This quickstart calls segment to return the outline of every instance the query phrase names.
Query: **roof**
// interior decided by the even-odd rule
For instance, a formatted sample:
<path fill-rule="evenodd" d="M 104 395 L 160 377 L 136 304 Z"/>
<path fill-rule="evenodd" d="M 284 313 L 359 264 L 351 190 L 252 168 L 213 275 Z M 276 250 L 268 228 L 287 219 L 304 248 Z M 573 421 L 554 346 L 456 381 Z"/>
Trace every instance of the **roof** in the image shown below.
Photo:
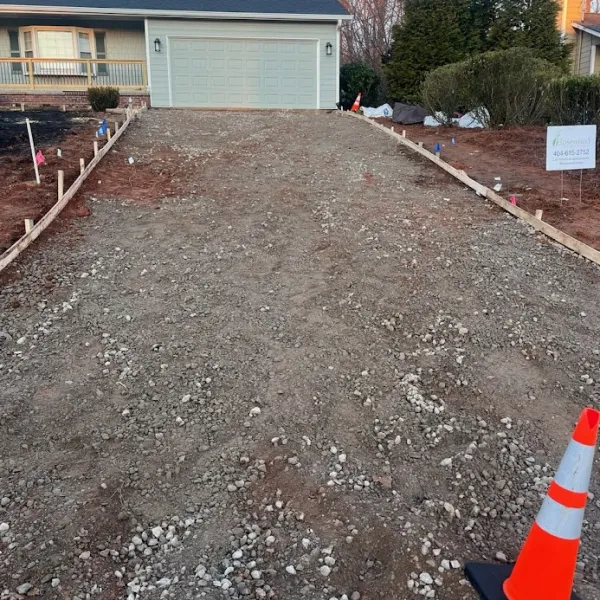
<path fill-rule="evenodd" d="M 582 31 L 584 31 L 596 37 L 600 37 L 600 24 L 595 24 L 584 22 L 577 22 L 572 24 L 573 27 Z"/>
<path fill-rule="evenodd" d="M 288 19 L 301 16 L 314 19 L 322 17 L 335 18 L 349 18 L 349 13 L 338 0 L 171 0 L 167 2 L 163 0 L 0 0 L 0 12 L 22 12 L 75 14 L 79 13 L 92 14 L 134 14 L 161 15 L 165 13 L 195 16 L 234 18 L 271 18 Z"/>

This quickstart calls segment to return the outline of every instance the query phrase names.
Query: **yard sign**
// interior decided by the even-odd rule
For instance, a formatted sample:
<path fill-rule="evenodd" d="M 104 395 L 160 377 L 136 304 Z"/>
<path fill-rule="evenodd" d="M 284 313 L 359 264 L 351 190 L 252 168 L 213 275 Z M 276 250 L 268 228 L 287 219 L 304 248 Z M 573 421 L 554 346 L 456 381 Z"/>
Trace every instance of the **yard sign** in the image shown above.
<path fill-rule="evenodd" d="M 596 125 L 577 125 L 575 126 L 548 126 L 547 131 L 546 160 L 546 171 L 554 171 L 590 169 L 596 168 Z"/>

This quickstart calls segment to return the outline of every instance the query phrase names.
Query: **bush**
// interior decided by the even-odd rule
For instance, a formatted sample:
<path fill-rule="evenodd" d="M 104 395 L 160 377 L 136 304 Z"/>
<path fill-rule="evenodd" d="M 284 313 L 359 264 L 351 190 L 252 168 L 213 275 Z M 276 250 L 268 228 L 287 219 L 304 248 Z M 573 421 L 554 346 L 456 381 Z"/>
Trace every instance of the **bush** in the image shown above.
<path fill-rule="evenodd" d="M 446 124 L 450 124 L 452 117 L 458 112 L 464 112 L 470 103 L 467 97 L 468 90 L 465 79 L 467 71 L 466 62 L 463 61 L 440 67 L 428 73 L 421 87 L 421 101 L 425 109 L 433 115 L 438 111 L 448 116 L 448 120 Z"/>
<path fill-rule="evenodd" d="M 561 74 L 560 68 L 545 60 L 538 58 L 532 50 L 525 48 L 510 48 L 512 49 L 484 53 L 467 60 L 466 83 L 467 91 L 465 95 L 471 108 L 482 122 L 491 127 L 535 124 L 541 122 L 545 116 L 547 88 L 550 81 Z"/>
<path fill-rule="evenodd" d="M 380 78 L 376 71 L 370 66 L 364 63 L 352 63 L 342 66 L 340 73 L 340 101 L 342 106 L 347 110 L 351 107 L 359 93 L 362 93 L 362 105 L 369 106 L 373 105 L 379 100 L 380 86 Z"/>
<path fill-rule="evenodd" d="M 440 111 L 450 115 L 456 111 L 474 111 L 478 120 L 490 127 L 524 125 L 534 124 L 543 121 L 546 116 L 548 88 L 550 81 L 560 75 L 560 69 L 551 63 L 537 57 L 533 51 L 525 48 L 513 48 L 508 50 L 488 52 L 473 57 L 467 60 L 442 67 L 431 72 L 427 77 L 422 87 L 421 93 L 426 109 L 433 113 Z"/>
<path fill-rule="evenodd" d="M 95 112 L 103 112 L 110 108 L 117 108 L 119 105 L 120 96 L 118 88 L 105 86 L 107 87 L 96 87 L 88 88 L 87 92 L 89 104 Z"/>
<path fill-rule="evenodd" d="M 553 80 L 548 84 L 547 101 L 548 115 L 551 123 L 557 125 L 600 124 L 600 76 L 568 76 Z"/>

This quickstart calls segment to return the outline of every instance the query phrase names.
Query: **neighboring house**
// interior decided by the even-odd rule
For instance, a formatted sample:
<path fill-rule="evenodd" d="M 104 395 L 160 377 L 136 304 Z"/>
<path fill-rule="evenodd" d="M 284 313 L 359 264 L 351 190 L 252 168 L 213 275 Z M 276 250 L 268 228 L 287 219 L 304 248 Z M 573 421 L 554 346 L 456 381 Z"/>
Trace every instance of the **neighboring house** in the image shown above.
<path fill-rule="evenodd" d="M 558 28 L 566 39 L 573 44 L 572 69 L 575 74 L 584 75 L 600 73 L 600 57 L 598 57 L 598 45 L 600 45 L 600 0 L 560 0 L 560 9 L 557 19 Z"/>
<path fill-rule="evenodd" d="M 352 18 L 338 0 L 19 0 L 15 3 L 0 0 L 0 104 L 15 103 L 86 104 L 86 89 L 91 86 L 112 85 L 120 88 L 123 97 L 160 107 L 332 109 L 339 100 L 340 27 L 343 20 Z"/>

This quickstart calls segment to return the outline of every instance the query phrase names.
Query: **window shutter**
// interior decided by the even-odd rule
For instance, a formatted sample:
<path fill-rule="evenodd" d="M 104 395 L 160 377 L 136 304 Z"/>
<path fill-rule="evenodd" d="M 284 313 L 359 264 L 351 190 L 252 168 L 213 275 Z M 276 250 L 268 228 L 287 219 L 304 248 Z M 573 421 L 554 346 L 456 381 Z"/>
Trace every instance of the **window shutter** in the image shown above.
<path fill-rule="evenodd" d="M 10 54 L 11 58 L 20 58 L 21 54 L 20 52 L 19 35 L 19 31 L 8 31 L 9 38 Z M 23 70 L 21 63 L 11 63 L 11 69 L 12 73 L 17 74 L 22 74 Z"/>
<path fill-rule="evenodd" d="M 96 54 L 96 58 L 102 60 L 106 59 L 106 47 L 105 32 L 99 31 L 94 31 Z M 97 71 L 98 75 L 108 75 L 108 65 L 101 63 L 97 65 Z"/>

